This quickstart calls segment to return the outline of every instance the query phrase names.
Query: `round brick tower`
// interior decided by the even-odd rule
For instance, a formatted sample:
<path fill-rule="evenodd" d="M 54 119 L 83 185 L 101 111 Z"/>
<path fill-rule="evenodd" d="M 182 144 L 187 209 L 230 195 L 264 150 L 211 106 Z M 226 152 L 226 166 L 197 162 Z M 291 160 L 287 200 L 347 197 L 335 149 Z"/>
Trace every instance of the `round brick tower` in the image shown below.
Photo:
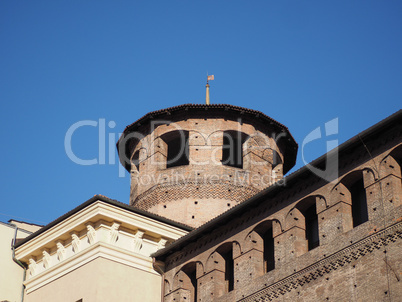
<path fill-rule="evenodd" d="M 290 170 L 296 162 L 297 144 L 285 126 L 258 111 L 230 105 L 220 105 L 186 104 L 148 113 L 125 129 L 117 144 L 120 160 L 123 165 L 131 174 L 130 204 L 134 206 L 191 226 L 197 227 L 283 178 L 283 174 Z"/>

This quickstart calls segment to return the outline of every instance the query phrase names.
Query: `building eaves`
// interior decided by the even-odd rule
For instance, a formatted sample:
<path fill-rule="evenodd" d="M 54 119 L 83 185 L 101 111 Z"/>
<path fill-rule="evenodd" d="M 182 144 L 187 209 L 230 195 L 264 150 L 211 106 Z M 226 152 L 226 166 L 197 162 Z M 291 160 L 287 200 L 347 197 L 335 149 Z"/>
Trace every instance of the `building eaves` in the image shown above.
<path fill-rule="evenodd" d="M 254 207 L 267 200 L 270 196 L 274 196 L 283 190 L 289 190 L 289 187 L 313 174 L 307 165 L 306 165 L 284 178 L 284 182 L 287 187 L 275 185 L 275 184 L 261 191 L 249 199 L 239 204 L 211 220 L 198 228 L 177 240 L 167 247 L 156 252 L 150 256 L 163 260 L 168 256 L 180 250 L 191 243 L 196 241 L 203 236 L 211 232 L 219 226 L 229 223 L 234 218 L 241 215 L 250 208 Z M 402 124 L 402 110 L 400 110 L 376 124 L 365 130 L 338 146 L 338 150 L 339 154 L 347 152 L 351 149 L 356 148 L 364 144 L 369 140 L 378 136 L 382 132 Z M 316 167 L 322 167 L 327 159 L 327 153 L 312 161 L 309 165 Z"/>
<path fill-rule="evenodd" d="M 2 225 L 9 228 L 14 229 L 15 229 L 16 226 L 11 223 L 7 223 L 0 221 L 0 225 Z M 32 234 L 32 232 L 22 229 L 20 229 L 18 230 L 24 233 L 31 234 Z"/>
<path fill-rule="evenodd" d="M 233 105 L 227 104 L 209 104 L 211 105 L 203 104 L 184 104 L 154 111 L 148 113 L 136 121 L 126 127 L 123 132 L 130 131 L 134 128 L 134 129 L 149 120 L 154 119 L 160 116 L 169 115 L 177 111 L 198 110 L 220 109 L 227 110 L 235 111 L 242 114 L 249 114 L 254 116 L 261 117 L 273 123 L 277 126 L 289 132 L 288 128 L 284 125 L 266 115 L 260 111 Z M 292 140 L 295 141 L 292 135 L 289 133 Z"/>
<path fill-rule="evenodd" d="M 30 223 L 25 221 L 21 221 L 13 219 L 9 219 L 11 220 L 8 220 L 8 223 L 16 222 L 20 223 L 24 223 L 24 224 L 36 226 L 41 227 L 45 226 L 43 225 L 36 224 L 34 223 Z"/>
<path fill-rule="evenodd" d="M 15 245 L 16 248 L 20 246 L 41 234 L 53 227 L 74 214 L 89 206 L 97 201 L 101 201 L 111 205 L 113 205 L 131 212 L 137 214 L 168 224 L 172 226 L 177 227 L 186 231 L 190 231 L 195 230 L 189 226 L 166 218 L 134 207 L 129 205 L 107 197 L 103 195 L 95 195 L 85 202 L 63 215 L 51 222 L 22 240 Z"/>

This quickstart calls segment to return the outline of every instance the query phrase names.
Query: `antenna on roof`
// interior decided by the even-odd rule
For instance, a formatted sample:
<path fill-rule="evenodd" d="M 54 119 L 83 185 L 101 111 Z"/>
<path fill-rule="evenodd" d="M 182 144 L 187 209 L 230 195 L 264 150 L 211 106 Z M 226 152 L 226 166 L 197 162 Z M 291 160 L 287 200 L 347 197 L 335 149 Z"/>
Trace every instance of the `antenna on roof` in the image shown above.
<path fill-rule="evenodd" d="M 206 92 L 206 104 L 209 105 L 210 103 L 209 86 L 210 88 L 209 84 L 209 80 L 214 80 L 214 75 L 208 75 L 208 74 L 207 72 L 207 77 Z"/>

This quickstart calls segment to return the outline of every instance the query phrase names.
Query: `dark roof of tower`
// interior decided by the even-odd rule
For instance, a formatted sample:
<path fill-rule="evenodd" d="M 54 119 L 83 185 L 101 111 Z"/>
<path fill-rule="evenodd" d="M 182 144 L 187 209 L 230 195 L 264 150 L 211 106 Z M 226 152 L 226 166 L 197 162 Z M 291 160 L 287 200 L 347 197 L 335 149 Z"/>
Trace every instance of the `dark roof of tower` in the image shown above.
<path fill-rule="evenodd" d="M 148 124 L 152 120 L 165 118 L 165 119 L 184 112 L 190 113 L 196 113 L 202 115 L 203 112 L 224 112 L 231 113 L 234 115 L 245 116 L 259 120 L 263 123 L 267 123 L 270 127 L 276 129 L 278 134 L 280 133 L 285 133 L 286 143 L 286 148 L 284 156 L 284 174 L 295 165 L 298 145 L 286 126 L 271 118 L 260 111 L 227 104 L 184 104 L 150 112 L 125 128 L 117 144 L 118 152 L 120 156 L 119 144 L 125 136 L 140 129 L 141 126 Z M 130 168 L 122 162 L 123 166 L 129 171 Z"/>

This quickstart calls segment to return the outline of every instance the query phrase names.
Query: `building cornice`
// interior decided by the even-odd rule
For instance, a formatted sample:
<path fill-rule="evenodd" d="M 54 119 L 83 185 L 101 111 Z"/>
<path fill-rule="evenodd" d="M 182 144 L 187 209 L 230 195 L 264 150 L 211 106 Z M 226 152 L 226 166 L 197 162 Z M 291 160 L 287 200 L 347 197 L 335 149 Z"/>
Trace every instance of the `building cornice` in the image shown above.
<path fill-rule="evenodd" d="M 155 214 L 142 210 L 136 208 L 127 204 L 122 203 L 102 195 L 96 195 L 91 198 L 85 202 L 81 204 L 72 210 L 53 221 L 24 239 L 18 242 L 14 247 L 18 248 L 23 245 L 42 234 L 47 233 L 51 229 L 63 222 L 64 223 L 69 219 L 74 216 L 79 216 L 80 211 L 85 211 L 93 204 L 97 202 L 101 202 L 115 207 L 116 208 L 126 212 L 130 216 L 143 217 L 144 221 L 147 219 L 147 221 L 155 221 L 167 226 L 167 228 L 171 228 L 179 230 L 179 232 L 183 231 L 186 233 L 189 231 L 193 230 L 193 228 L 188 226 L 171 220 Z"/>

